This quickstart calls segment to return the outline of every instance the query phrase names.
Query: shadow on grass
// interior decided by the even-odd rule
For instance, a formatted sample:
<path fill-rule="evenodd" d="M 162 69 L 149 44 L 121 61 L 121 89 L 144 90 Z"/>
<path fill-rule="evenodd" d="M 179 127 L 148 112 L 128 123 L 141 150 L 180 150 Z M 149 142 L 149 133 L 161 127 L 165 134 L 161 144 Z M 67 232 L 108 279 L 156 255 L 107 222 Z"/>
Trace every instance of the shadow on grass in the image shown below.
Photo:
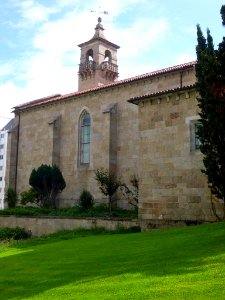
<path fill-rule="evenodd" d="M 201 272 L 203 267 L 209 264 L 207 258 L 216 256 L 225 253 L 225 223 L 217 223 L 208 225 L 137 234 L 117 235 L 86 236 L 60 241 L 51 242 L 27 243 L 17 244 L 18 254 L 14 251 L 13 255 L 0 258 L 0 264 L 1 268 L 0 277 L 0 281 L 1 299 L 25 299 L 44 292 L 48 290 L 70 284 L 76 285 L 82 282 L 93 281 L 101 279 L 105 279 L 124 274 L 143 274 L 146 276 L 154 276 L 161 277 L 167 275 L 175 275 Z"/>

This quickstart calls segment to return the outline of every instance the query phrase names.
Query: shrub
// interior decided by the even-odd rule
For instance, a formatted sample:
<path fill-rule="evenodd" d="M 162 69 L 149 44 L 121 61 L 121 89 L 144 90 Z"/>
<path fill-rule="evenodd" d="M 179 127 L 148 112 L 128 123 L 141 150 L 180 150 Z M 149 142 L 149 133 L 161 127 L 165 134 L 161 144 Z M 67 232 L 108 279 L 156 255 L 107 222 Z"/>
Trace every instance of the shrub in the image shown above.
<path fill-rule="evenodd" d="M 27 191 L 25 191 L 20 194 L 20 201 L 22 205 L 27 205 L 29 203 L 34 204 L 38 206 L 41 206 L 39 194 L 36 190 L 33 189 L 35 188 L 31 188 Z"/>
<path fill-rule="evenodd" d="M 15 190 L 9 187 L 6 192 L 5 195 L 5 200 L 7 203 L 9 208 L 15 208 L 18 200 L 18 198 L 17 194 Z"/>
<path fill-rule="evenodd" d="M 108 212 L 108 205 L 105 203 L 100 203 L 94 206 L 94 211 L 99 212 Z"/>
<path fill-rule="evenodd" d="M 29 206 L 23 207 L 18 207 L 18 206 L 15 208 L 5 208 L 4 210 L 0 210 L 0 215 L 7 215 L 24 216 L 42 216 L 49 215 L 52 210 L 50 209 L 34 207 L 27 207 Z"/>
<path fill-rule="evenodd" d="M 3 227 L 4 228 L 0 228 L 0 240 L 12 240 L 10 239 L 16 240 L 27 239 L 31 238 L 31 232 L 29 231 L 27 231 L 23 228 L 17 227 L 13 228 Z"/>
<path fill-rule="evenodd" d="M 31 174 L 30 176 L 29 183 L 33 188 L 39 195 L 40 201 L 40 206 L 43 207 L 57 208 L 57 204 L 56 200 L 58 193 L 62 192 L 62 191 L 66 186 L 66 184 L 62 174 L 60 170 L 56 165 L 52 166 L 42 164 L 37 170 L 33 169 Z"/>
<path fill-rule="evenodd" d="M 137 218 L 137 210 L 131 210 L 115 209 L 110 213 L 109 213 L 107 204 L 101 204 L 91 208 L 87 210 L 84 210 L 79 206 L 72 207 L 68 208 L 52 209 L 48 208 L 30 207 L 26 206 L 26 207 L 6 208 L 7 209 L 0 210 L 0 215 L 4 215 L 25 216 L 47 216 L 74 217 L 78 218 L 85 217 L 108 217 L 131 218 Z"/>
<path fill-rule="evenodd" d="M 93 207 L 94 200 L 93 197 L 89 191 L 85 190 L 83 190 L 79 198 L 79 203 L 80 207 L 84 210 L 87 210 Z"/>
<path fill-rule="evenodd" d="M 130 182 L 131 186 L 127 186 L 126 183 L 122 183 L 120 187 L 120 189 L 125 198 L 129 201 L 127 202 L 136 208 L 134 209 L 138 209 L 138 205 L 139 191 L 139 180 L 138 178 L 135 174 L 130 177 Z"/>
<path fill-rule="evenodd" d="M 112 198 L 113 194 L 117 191 L 118 188 L 121 184 L 115 173 L 111 172 L 110 172 L 107 170 L 101 169 L 97 169 L 95 172 L 95 178 L 97 181 L 98 182 L 100 191 L 106 196 L 108 196 L 109 206 L 109 211 L 111 214 L 112 206 Z"/>

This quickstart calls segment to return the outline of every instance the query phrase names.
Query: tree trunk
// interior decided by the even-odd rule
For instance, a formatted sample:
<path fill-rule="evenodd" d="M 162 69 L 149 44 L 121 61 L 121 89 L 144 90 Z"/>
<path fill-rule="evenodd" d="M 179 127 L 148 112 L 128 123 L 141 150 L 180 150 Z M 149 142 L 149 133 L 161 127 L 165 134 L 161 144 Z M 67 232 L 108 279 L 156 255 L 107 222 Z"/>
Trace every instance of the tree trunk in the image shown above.
<path fill-rule="evenodd" d="M 112 207 L 112 196 L 109 195 L 109 212 L 111 215 Z"/>

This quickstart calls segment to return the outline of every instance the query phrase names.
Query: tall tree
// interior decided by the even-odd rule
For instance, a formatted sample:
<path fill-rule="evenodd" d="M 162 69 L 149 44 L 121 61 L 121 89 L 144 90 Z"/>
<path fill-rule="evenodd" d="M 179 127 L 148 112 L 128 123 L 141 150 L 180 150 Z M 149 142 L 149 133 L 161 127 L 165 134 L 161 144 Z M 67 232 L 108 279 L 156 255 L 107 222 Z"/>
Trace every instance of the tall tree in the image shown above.
<path fill-rule="evenodd" d="M 219 199 L 225 202 L 225 37 L 219 45 L 217 50 L 214 49 L 213 40 L 209 30 L 207 30 L 207 38 L 205 38 L 199 25 L 197 25 L 197 39 L 198 43 L 196 48 L 197 60 L 196 68 L 197 84 L 197 89 L 199 93 L 198 101 L 198 105 L 200 109 L 200 125 L 198 133 L 201 143 L 200 149 L 203 154 L 203 161 L 205 168 L 203 171 L 208 177 L 208 184 L 213 194 Z M 223 21 L 225 21 L 225 6 L 222 6 L 221 13 Z"/>
<path fill-rule="evenodd" d="M 222 23 L 225 27 L 225 5 L 222 5 L 220 12 L 221 14 L 222 19 Z"/>

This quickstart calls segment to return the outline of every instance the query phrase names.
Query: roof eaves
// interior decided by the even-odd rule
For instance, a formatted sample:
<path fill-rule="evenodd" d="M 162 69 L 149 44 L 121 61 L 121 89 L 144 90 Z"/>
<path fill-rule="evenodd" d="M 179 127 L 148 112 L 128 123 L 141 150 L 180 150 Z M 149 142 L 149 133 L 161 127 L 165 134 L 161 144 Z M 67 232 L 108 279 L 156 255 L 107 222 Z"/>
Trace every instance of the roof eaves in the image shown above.
<path fill-rule="evenodd" d="M 111 83 L 106 85 L 94 87 L 86 90 L 78 91 L 71 93 L 63 95 L 55 95 L 48 97 L 46 97 L 28 102 L 14 107 L 14 111 L 21 111 L 26 109 L 35 107 L 57 101 L 62 100 L 81 95 L 87 94 L 91 92 L 99 91 L 107 89 L 116 86 L 118 86 L 136 81 L 143 80 L 143 79 L 152 77 L 168 73 L 176 71 L 181 70 L 195 66 L 196 62 L 192 60 L 192 62 L 187 63 L 155 71 L 132 77 Z"/>
<path fill-rule="evenodd" d="M 80 47 L 80 48 L 93 42 L 98 41 L 102 41 L 102 42 L 114 47 L 114 48 L 118 49 L 121 47 L 111 42 L 106 39 L 99 37 L 98 38 L 96 37 L 94 38 L 93 38 L 86 42 L 79 44 L 78 47 Z"/>
<path fill-rule="evenodd" d="M 58 97 L 62 95 L 60 94 L 54 94 L 52 95 L 40 98 L 33 100 L 30 101 L 17 106 L 13 107 L 15 110 L 25 107 L 29 106 L 33 106 L 37 104 L 40 104 L 50 99 L 52 100 L 57 98 Z"/>
<path fill-rule="evenodd" d="M 182 91 L 193 89 L 195 88 L 196 84 L 191 84 L 193 85 L 182 86 L 184 87 L 178 87 L 171 89 L 166 90 L 153 93 L 142 95 L 143 96 L 132 97 L 128 100 L 127 101 L 134 104 L 138 105 L 140 101 L 141 102 L 147 101 L 151 98 L 153 98 L 157 97 L 171 93 Z"/>

